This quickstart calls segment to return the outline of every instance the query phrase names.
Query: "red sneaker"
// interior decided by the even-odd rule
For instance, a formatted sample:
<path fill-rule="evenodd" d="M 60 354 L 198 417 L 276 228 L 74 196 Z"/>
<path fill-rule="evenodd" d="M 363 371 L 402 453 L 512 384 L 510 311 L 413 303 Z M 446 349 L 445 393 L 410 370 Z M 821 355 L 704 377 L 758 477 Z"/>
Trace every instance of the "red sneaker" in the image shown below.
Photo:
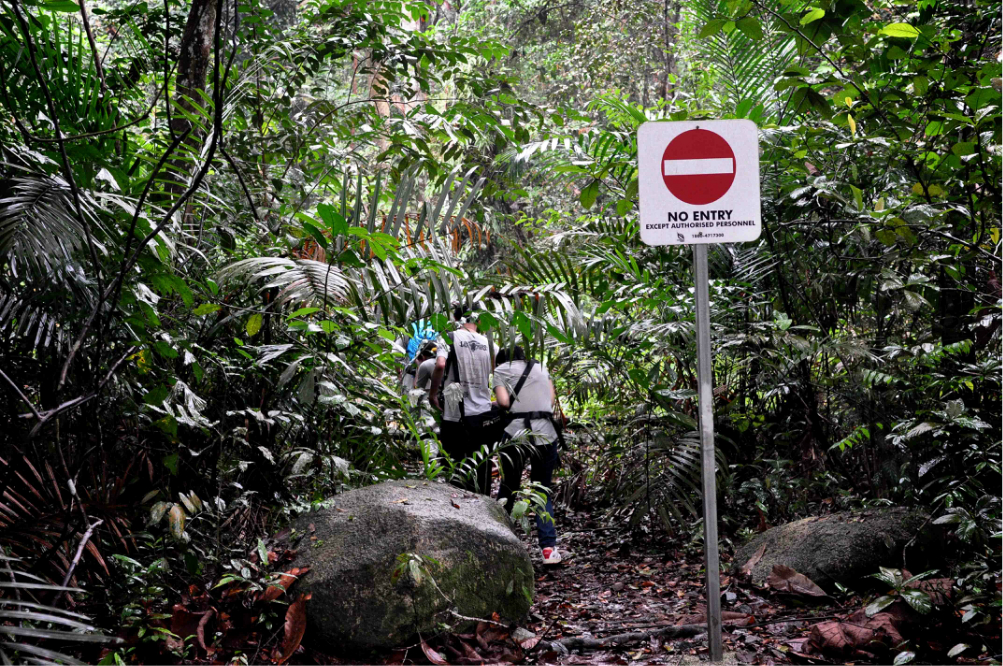
<path fill-rule="evenodd" d="M 560 564 L 562 560 L 560 553 L 556 548 L 547 547 L 542 549 L 543 562 L 545 566 L 554 566 Z"/>

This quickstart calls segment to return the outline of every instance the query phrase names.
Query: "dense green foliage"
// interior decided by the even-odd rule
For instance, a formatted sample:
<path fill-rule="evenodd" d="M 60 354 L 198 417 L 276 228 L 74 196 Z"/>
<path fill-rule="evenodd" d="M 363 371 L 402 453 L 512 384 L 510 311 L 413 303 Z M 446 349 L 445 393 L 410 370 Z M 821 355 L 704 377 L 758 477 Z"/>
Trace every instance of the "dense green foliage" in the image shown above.
<path fill-rule="evenodd" d="M 725 539 L 805 515 L 875 504 L 919 505 L 951 533 L 953 575 L 965 594 L 966 622 L 999 622 L 1001 434 L 1000 3 L 933 0 L 898 3 L 761 1 L 504 3 L 348 2 L 95 2 L 0 0 L 0 423 L 0 548 L 13 578 L 88 589 L 86 611 L 142 630 L 141 605 L 198 579 L 253 578 L 240 559 L 251 543 L 295 509 L 341 487 L 406 475 L 410 444 L 428 428 L 397 388 L 403 337 L 420 318 L 443 330 L 451 302 L 481 301 L 489 312 L 481 321 L 498 344 L 519 341 L 547 362 L 578 429 L 569 472 L 630 527 L 691 539 L 700 518 L 690 251 L 641 245 L 637 225 L 636 129 L 649 119 L 748 118 L 760 125 L 764 230 L 759 242 L 711 249 L 716 418 Z M 426 454 L 418 465 L 428 477 L 450 472 Z M 77 629 L 91 626 L 63 612 L 54 622 Z M 67 601 L 43 590 L 36 601 L 59 606 Z"/>

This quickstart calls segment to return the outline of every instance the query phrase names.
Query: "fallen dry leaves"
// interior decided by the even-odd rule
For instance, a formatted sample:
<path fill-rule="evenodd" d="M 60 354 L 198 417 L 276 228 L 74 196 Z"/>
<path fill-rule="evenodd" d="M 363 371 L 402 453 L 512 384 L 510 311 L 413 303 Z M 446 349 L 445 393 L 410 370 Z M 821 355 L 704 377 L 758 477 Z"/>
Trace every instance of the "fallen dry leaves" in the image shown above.
<path fill-rule="evenodd" d="M 756 564 L 761 560 L 765 553 L 766 547 L 766 543 L 763 543 L 744 565 L 740 568 L 739 573 L 740 576 L 747 577 L 751 576 L 751 573 Z"/>
<path fill-rule="evenodd" d="M 267 588 L 256 595 L 258 600 L 266 603 L 277 599 L 284 594 L 293 583 L 305 574 L 309 572 L 310 566 L 304 567 L 294 567 L 288 571 L 277 574 L 276 578 Z"/>
<path fill-rule="evenodd" d="M 299 596 L 288 608 L 285 616 L 284 637 L 280 646 L 275 652 L 273 659 L 276 664 L 283 664 L 289 659 L 300 645 L 305 634 L 307 618 L 306 613 L 306 603 L 311 597 L 310 593 Z"/>
<path fill-rule="evenodd" d="M 449 663 L 439 652 L 429 646 L 427 642 L 422 638 L 420 641 L 421 649 L 430 662 L 437 665 L 444 665 Z"/>
<path fill-rule="evenodd" d="M 932 624 L 933 618 L 922 616 L 902 600 L 897 600 L 869 618 L 865 609 L 859 609 L 843 620 L 830 620 L 811 626 L 809 644 L 819 651 L 842 657 L 874 659 L 903 644 L 906 640 L 918 638 L 920 628 Z M 945 607 L 952 598 L 953 583 L 951 579 L 945 578 L 908 581 L 909 573 L 904 571 L 907 588 L 919 589 L 929 595 L 934 607 Z"/>
<path fill-rule="evenodd" d="M 797 594 L 814 597 L 825 597 L 829 596 L 819 586 L 806 576 L 785 565 L 775 565 L 766 580 L 766 586 L 778 592 Z"/>
<path fill-rule="evenodd" d="M 911 624 L 910 609 L 902 602 L 895 602 L 884 611 L 868 617 L 863 609 L 856 611 L 843 621 L 828 621 L 813 625 L 810 631 L 810 640 L 812 645 L 821 651 L 844 657 L 855 657 L 874 658 L 877 653 L 883 653 L 902 643 L 905 639 L 902 633 L 903 629 Z"/>

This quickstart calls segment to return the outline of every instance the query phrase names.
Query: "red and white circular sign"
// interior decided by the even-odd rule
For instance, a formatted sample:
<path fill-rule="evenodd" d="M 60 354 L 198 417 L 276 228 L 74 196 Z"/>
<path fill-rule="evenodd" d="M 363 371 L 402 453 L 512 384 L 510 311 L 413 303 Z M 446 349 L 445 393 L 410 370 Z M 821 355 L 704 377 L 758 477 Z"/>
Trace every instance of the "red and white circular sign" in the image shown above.
<path fill-rule="evenodd" d="M 737 166 L 734 153 L 728 142 L 715 132 L 697 128 L 678 134 L 667 146 L 662 157 L 662 177 L 667 188 L 677 199 L 692 205 L 705 205 L 715 202 L 726 194 L 735 180 Z"/>

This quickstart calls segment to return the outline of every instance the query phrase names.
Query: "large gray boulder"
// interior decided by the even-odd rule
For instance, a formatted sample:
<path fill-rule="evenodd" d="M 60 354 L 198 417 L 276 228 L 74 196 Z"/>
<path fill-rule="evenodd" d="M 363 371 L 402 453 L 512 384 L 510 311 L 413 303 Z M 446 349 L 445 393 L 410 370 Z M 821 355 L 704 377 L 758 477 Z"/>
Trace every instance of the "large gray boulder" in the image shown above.
<path fill-rule="evenodd" d="M 523 618 L 532 603 L 534 580 L 533 565 L 522 542 L 513 532 L 506 511 L 493 500 L 443 484 L 419 481 L 390 481 L 338 495 L 326 507 L 300 517 L 295 528 L 306 536 L 300 543 L 298 561 L 311 566 L 309 574 L 297 584 L 297 590 L 313 594 L 307 605 L 308 636 L 344 651 L 361 652 L 404 645 L 418 634 L 432 631 L 438 621 L 456 621 L 451 611 L 466 617 L 490 617 L 494 611 L 510 622 Z"/>
<path fill-rule="evenodd" d="M 854 582 L 863 576 L 877 572 L 880 566 L 899 568 L 903 566 L 903 549 L 915 537 L 919 536 L 907 551 L 908 567 L 914 570 L 930 559 L 936 549 L 931 542 L 932 535 L 929 531 L 919 534 L 927 524 L 927 515 L 920 511 L 903 508 L 885 508 L 808 518 L 770 529 L 755 537 L 735 551 L 734 566 L 741 569 L 752 559 L 751 576 L 753 583 L 763 586 L 774 565 L 787 565 L 822 586 L 835 582 Z"/>

